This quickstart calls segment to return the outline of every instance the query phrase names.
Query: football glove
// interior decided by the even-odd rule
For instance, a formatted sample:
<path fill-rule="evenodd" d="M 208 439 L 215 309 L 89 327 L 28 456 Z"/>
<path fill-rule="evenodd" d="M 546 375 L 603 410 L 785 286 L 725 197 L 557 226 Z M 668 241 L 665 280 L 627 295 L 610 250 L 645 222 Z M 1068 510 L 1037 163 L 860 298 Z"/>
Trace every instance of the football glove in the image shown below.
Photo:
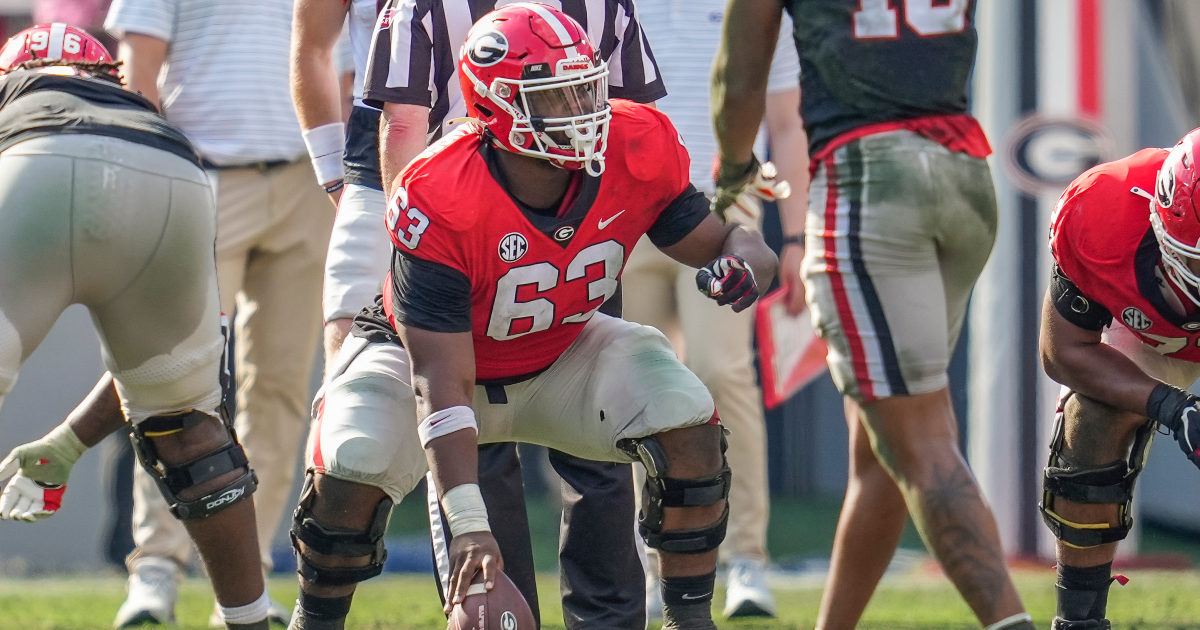
<path fill-rule="evenodd" d="M 13 476 L 0 495 L 0 519 L 12 519 L 33 522 L 53 515 L 61 506 L 62 498 L 73 466 L 87 449 L 68 425 L 64 423 L 39 440 L 16 447 L 0 464 L 0 480 Z"/>
<path fill-rule="evenodd" d="M 720 305 L 732 304 L 733 312 L 741 312 L 755 302 L 759 295 L 758 288 L 752 271 L 742 258 L 732 255 L 722 255 L 698 271 L 696 277 L 698 289 L 708 297 L 713 299 Z"/>
<path fill-rule="evenodd" d="M 778 175 L 776 167 L 771 163 L 760 164 L 757 158 L 752 155 L 751 162 L 744 164 L 735 164 L 720 160 L 715 177 L 715 193 L 710 203 L 710 209 L 726 223 L 730 220 L 728 213 L 730 208 L 735 208 L 748 218 L 756 222 L 761 215 L 761 205 L 758 201 L 772 201 L 788 198 L 791 193 L 790 184 L 786 181 L 776 179 Z"/>
<path fill-rule="evenodd" d="M 1152 391 L 1147 404 L 1147 416 L 1170 430 L 1173 436 L 1189 460 L 1200 468 L 1200 398 L 1188 392 L 1167 384 L 1159 384 Z"/>

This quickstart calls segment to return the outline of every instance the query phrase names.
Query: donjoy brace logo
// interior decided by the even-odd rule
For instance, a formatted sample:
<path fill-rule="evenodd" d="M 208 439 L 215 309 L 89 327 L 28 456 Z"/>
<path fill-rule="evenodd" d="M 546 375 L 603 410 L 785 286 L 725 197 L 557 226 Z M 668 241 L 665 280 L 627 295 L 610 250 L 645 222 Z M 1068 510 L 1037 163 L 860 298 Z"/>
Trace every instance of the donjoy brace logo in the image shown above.
<path fill-rule="evenodd" d="M 237 500 L 245 492 L 245 488 L 238 488 L 227 491 L 213 501 L 206 505 L 206 509 L 211 509 L 218 506 L 230 503 Z"/>

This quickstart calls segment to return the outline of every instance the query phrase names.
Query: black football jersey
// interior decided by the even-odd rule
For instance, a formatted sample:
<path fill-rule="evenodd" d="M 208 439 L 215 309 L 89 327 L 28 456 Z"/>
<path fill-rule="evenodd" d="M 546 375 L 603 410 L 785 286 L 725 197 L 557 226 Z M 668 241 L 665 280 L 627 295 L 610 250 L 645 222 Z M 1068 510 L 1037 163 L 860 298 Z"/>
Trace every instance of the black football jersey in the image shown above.
<path fill-rule="evenodd" d="M 975 57 L 978 39 L 974 24 L 975 0 L 781 0 L 793 19 L 795 42 L 801 63 L 802 113 L 810 142 L 810 151 L 814 154 L 836 136 L 860 126 L 932 115 L 966 113 L 967 88 Z"/>

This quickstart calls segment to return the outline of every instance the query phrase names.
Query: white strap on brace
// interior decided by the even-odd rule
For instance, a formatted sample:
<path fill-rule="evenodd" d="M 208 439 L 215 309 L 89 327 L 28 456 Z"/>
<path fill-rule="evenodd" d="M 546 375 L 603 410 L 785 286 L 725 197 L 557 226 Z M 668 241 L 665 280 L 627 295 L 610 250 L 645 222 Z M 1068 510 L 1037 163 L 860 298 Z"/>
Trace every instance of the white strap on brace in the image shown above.
<path fill-rule="evenodd" d="M 442 496 L 441 503 L 443 509 L 446 514 L 447 523 L 453 537 L 472 532 L 491 531 L 486 508 L 478 484 L 463 484 L 453 488 Z"/>
<path fill-rule="evenodd" d="M 434 412 L 428 416 L 419 424 L 418 431 L 421 442 L 423 448 L 427 447 L 430 441 L 457 431 L 468 429 L 478 432 L 478 424 L 473 410 L 467 406 L 456 406 Z"/>

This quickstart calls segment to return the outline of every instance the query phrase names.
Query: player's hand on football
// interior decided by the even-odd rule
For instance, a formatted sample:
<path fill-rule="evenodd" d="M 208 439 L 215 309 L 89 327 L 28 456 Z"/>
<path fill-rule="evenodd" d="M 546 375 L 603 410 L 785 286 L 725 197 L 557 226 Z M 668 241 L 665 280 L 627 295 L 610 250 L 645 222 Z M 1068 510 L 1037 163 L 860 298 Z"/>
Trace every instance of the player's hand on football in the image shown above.
<path fill-rule="evenodd" d="M 1173 436 L 1189 460 L 1200 468 L 1200 398 L 1186 391 L 1165 384 L 1157 386 L 1151 397 L 1151 403 L 1148 407 L 1148 416 L 1170 430 Z"/>
<path fill-rule="evenodd" d="M 0 495 L 0 519 L 22 520 L 32 522 L 51 516 L 60 508 L 63 495 L 73 466 L 87 449 L 68 425 L 64 423 L 39 440 L 16 447 L 0 463 L 0 480 L 11 478 Z"/>
<path fill-rule="evenodd" d="M 715 192 L 710 204 L 710 209 L 726 223 L 733 219 L 729 214 L 730 210 L 737 210 L 746 218 L 756 223 L 761 213 L 761 201 L 774 201 L 789 197 L 791 193 L 790 184 L 786 181 L 777 179 L 778 173 L 776 167 L 770 162 L 762 164 L 753 155 L 749 163 L 738 164 L 720 161 L 715 176 Z"/>
<path fill-rule="evenodd" d="M 722 255 L 698 271 L 696 278 L 698 288 L 701 292 L 721 305 L 732 304 L 733 311 L 740 312 L 749 307 L 759 296 L 758 288 L 752 271 L 742 258 L 732 255 Z"/>
<path fill-rule="evenodd" d="M 461 603 L 467 597 L 467 592 L 477 572 L 482 571 L 486 590 L 492 589 L 498 571 L 503 570 L 503 563 L 499 547 L 491 532 L 481 531 L 461 534 L 452 538 L 449 547 L 451 565 L 449 585 L 444 612 L 449 613 L 455 604 Z"/>

